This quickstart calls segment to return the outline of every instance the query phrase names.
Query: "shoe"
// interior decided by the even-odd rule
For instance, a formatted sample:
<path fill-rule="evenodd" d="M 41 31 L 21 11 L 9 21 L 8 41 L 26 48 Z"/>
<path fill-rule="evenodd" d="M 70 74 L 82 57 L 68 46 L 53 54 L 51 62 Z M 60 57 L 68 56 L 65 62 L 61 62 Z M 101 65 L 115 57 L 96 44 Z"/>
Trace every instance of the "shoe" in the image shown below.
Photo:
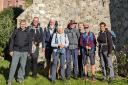
<path fill-rule="evenodd" d="M 70 80 L 70 77 L 65 78 L 68 80 Z"/>
<path fill-rule="evenodd" d="M 52 80 L 52 85 L 55 85 L 55 80 Z"/>
<path fill-rule="evenodd" d="M 73 78 L 77 80 L 79 78 L 77 76 L 73 76 L 75 77 Z"/>
<path fill-rule="evenodd" d="M 63 84 L 67 83 L 66 82 L 66 80 L 64 79 L 62 79 Z"/>
<path fill-rule="evenodd" d="M 106 78 L 102 78 L 101 80 L 102 82 L 106 82 L 108 80 Z"/>
<path fill-rule="evenodd" d="M 109 78 L 108 84 L 109 83 L 113 83 L 111 82 L 115 79 L 113 78 Z"/>
<path fill-rule="evenodd" d="M 86 80 L 84 81 L 88 81 L 88 77 L 86 75 L 84 79 Z"/>
<path fill-rule="evenodd" d="M 16 81 L 20 84 L 24 81 L 18 80 L 20 81 Z"/>
<path fill-rule="evenodd" d="M 9 81 L 7 85 L 12 85 L 11 81 L 10 83 Z"/>
<path fill-rule="evenodd" d="M 92 81 L 95 82 L 96 80 L 95 76 L 93 74 L 92 79 Z"/>
<path fill-rule="evenodd" d="M 36 75 L 32 76 L 34 79 L 37 79 L 38 77 L 39 76 Z"/>

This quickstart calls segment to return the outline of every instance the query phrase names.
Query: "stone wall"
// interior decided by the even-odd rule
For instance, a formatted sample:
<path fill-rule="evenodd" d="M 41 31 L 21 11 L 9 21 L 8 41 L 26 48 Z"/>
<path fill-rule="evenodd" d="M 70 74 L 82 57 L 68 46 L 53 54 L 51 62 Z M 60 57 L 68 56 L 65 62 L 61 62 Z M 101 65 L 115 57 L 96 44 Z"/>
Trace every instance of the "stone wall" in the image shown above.
<path fill-rule="evenodd" d="M 97 26 L 101 21 L 105 21 L 108 25 L 109 27 L 110 25 L 110 21 L 109 4 L 109 0 L 33 0 L 33 5 L 26 9 L 25 12 L 18 17 L 18 20 L 23 19 L 27 19 L 29 24 L 32 20 L 34 16 L 39 16 L 40 18 L 41 24 L 42 26 L 46 26 L 50 18 L 54 18 L 59 21 L 59 23 L 65 27 L 66 27 L 67 24 L 69 20 L 73 19 L 77 21 L 77 22 L 82 21 L 83 21 L 90 24 L 95 32 L 95 29 L 96 31 L 98 27 Z M 105 1 L 104 4 L 103 6 L 103 1 Z"/>

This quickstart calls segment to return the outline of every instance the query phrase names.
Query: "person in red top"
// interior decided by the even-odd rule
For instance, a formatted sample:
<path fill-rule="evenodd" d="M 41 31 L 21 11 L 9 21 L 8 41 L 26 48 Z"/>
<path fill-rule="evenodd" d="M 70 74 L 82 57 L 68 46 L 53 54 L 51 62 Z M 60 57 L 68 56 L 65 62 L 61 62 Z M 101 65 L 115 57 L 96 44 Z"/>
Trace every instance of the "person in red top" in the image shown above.
<path fill-rule="evenodd" d="M 88 80 L 87 75 L 88 71 L 88 67 L 87 60 L 89 56 L 90 60 L 90 61 L 92 73 L 92 80 L 95 81 L 95 59 L 94 55 L 95 57 L 95 52 L 96 48 L 95 50 L 96 46 L 96 39 L 93 32 L 90 31 L 89 26 L 90 25 L 85 25 L 85 31 L 82 35 L 81 33 L 80 40 L 80 45 L 82 48 L 82 55 L 83 61 L 82 61 L 85 68 L 84 67 L 85 73 L 85 80 Z"/>

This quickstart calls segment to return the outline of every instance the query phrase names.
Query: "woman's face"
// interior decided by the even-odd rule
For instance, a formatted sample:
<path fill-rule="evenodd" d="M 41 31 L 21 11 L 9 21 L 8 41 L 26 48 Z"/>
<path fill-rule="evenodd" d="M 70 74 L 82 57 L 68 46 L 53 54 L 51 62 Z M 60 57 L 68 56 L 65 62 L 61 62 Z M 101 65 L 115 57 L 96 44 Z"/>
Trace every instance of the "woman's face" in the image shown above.
<path fill-rule="evenodd" d="M 63 28 L 58 28 L 58 30 L 57 30 L 59 34 L 65 33 L 64 32 Z"/>
<path fill-rule="evenodd" d="M 72 24 L 71 23 L 70 28 L 76 28 L 76 24 Z"/>
<path fill-rule="evenodd" d="M 90 30 L 88 25 L 85 25 L 84 30 L 85 28 L 85 32 L 89 32 Z"/>

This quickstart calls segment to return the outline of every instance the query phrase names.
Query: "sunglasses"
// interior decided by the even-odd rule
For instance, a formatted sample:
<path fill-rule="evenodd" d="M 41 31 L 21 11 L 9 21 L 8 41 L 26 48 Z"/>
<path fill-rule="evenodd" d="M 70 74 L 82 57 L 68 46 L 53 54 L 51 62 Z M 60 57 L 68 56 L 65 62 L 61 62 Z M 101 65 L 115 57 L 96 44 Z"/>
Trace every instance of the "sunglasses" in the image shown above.
<path fill-rule="evenodd" d="M 85 29 L 88 29 L 90 27 L 85 27 Z"/>

